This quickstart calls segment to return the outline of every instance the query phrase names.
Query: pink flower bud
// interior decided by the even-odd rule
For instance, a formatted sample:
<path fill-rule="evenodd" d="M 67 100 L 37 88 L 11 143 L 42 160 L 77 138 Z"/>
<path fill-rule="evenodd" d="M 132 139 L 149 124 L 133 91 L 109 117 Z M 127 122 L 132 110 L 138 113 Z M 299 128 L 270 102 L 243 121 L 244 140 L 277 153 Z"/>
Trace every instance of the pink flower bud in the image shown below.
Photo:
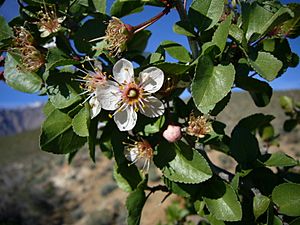
<path fill-rule="evenodd" d="M 182 136 L 181 132 L 181 128 L 180 126 L 172 125 L 168 125 L 167 129 L 163 132 L 163 137 L 168 141 L 172 143 L 173 142 L 180 140 Z"/>

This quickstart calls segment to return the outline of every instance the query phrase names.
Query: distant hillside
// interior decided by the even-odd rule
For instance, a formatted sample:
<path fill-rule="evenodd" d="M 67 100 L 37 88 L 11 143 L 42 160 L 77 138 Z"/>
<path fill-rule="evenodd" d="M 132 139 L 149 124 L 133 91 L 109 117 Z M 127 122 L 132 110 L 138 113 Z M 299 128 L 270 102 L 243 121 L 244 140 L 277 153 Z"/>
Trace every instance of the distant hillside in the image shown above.
<path fill-rule="evenodd" d="M 43 104 L 44 103 L 35 103 L 30 105 L 22 107 L 11 109 L 0 108 L 0 136 L 4 136 L 11 135 L 19 133 L 26 131 L 35 129 L 39 128 L 41 124 L 44 119 L 44 116 L 42 112 Z"/>

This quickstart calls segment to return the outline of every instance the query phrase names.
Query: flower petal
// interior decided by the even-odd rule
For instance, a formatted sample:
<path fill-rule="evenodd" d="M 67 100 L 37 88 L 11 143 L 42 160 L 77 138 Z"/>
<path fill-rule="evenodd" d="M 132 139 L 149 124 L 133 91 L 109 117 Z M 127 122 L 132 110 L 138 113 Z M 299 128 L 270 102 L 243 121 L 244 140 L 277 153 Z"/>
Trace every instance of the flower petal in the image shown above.
<path fill-rule="evenodd" d="M 125 81 L 128 83 L 132 81 L 133 81 L 134 76 L 134 72 L 132 63 L 129 61 L 125 59 L 119 59 L 121 60 L 117 61 L 113 68 L 113 75 L 116 81 L 121 84 L 125 82 Z"/>
<path fill-rule="evenodd" d="M 137 114 L 134 110 L 133 107 L 127 107 L 124 111 L 120 111 L 116 112 L 115 117 L 114 115 L 114 120 L 118 127 L 120 131 L 125 131 L 132 130 L 134 127 L 136 123 L 137 119 Z"/>
<path fill-rule="evenodd" d="M 101 105 L 103 109 L 108 110 L 114 110 L 118 108 L 118 103 L 121 99 L 121 92 L 119 91 L 119 87 L 117 83 L 112 81 L 107 81 L 106 84 L 100 86 L 96 88 L 96 96 Z"/>
<path fill-rule="evenodd" d="M 100 112 L 101 110 L 101 105 L 96 96 L 92 96 L 94 97 L 90 98 L 89 103 L 91 107 L 91 119 L 95 118 Z"/>
<path fill-rule="evenodd" d="M 155 67 L 149 67 L 141 72 L 139 75 L 140 79 L 141 84 L 142 82 L 142 88 L 143 86 L 144 90 L 150 93 L 154 93 L 158 91 L 162 86 L 164 81 L 164 75 L 163 71 Z"/>
<path fill-rule="evenodd" d="M 157 117 L 163 114 L 164 112 L 164 106 L 162 102 L 158 99 L 152 96 L 150 96 L 145 99 L 145 105 L 144 107 L 140 109 L 141 113 L 148 117 Z"/>

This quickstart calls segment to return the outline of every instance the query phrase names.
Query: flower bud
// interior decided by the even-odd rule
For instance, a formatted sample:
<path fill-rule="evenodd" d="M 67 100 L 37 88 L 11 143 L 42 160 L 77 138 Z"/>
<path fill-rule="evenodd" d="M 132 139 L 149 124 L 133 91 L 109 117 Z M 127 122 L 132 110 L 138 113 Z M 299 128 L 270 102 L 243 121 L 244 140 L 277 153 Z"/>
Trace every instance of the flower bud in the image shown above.
<path fill-rule="evenodd" d="M 181 127 L 180 126 L 172 125 L 168 125 L 167 129 L 163 132 L 163 137 L 168 141 L 172 143 L 177 141 L 181 139 L 182 135 L 181 131 Z"/>

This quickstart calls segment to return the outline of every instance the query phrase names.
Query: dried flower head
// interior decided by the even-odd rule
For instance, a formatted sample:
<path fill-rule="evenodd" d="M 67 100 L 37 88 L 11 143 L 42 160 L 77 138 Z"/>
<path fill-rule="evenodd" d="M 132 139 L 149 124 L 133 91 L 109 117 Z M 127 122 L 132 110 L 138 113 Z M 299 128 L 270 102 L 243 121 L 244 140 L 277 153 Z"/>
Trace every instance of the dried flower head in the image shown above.
<path fill-rule="evenodd" d="M 142 164 L 142 170 L 147 173 L 149 171 L 150 165 L 151 162 L 153 158 L 154 152 L 151 146 L 147 140 L 141 139 L 140 141 L 136 141 L 132 144 L 128 143 L 124 143 L 125 145 L 125 156 L 131 163 L 132 164 L 138 163 L 139 160 Z"/>
<path fill-rule="evenodd" d="M 186 129 L 186 133 L 192 136 L 195 136 L 199 138 L 203 138 L 206 134 L 210 133 L 212 130 L 211 124 L 206 117 L 202 116 L 200 116 L 194 117 L 196 116 L 192 113 L 191 112 L 188 124 L 188 126 Z"/>
<path fill-rule="evenodd" d="M 14 37 L 13 43 L 14 47 L 23 47 L 27 45 L 33 45 L 34 41 L 34 39 L 30 32 L 24 27 L 22 26 L 18 27 L 14 27 L 14 33 L 15 39 Z"/>
<path fill-rule="evenodd" d="M 22 66 L 26 71 L 33 72 L 37 71 L 41 66 L 45 64 L 45 60 L 44 56 L 34 45 L 34 39 L 30 32 L 25 28 L 22 26 L 18 27 L 14 27 L 14 34 L 15 36 L 13 42 L 13 46 L 12 51 L 16 50 L 21 57 Z"/>
<path fill-rule="evenodd" d="M 39 21 L 35 23 L 38 25 L 39 30 L 41 33 L 40 37 L 46 37 L 53 33 L 54 33 L 58 32 L 61 28 L 61 25 L 63 21 L 64 21 L 66 17 L 58 17 L 56 11 L 55 6 L 50 6 L 46 7 L 46 4 L 45 4 L 41 11 L 38 12 L 39 20 Z"/>
<path fill-rule="evenodd" d="M 92 41 L 103 40 L 107 43 L 107 47 L 106 48 L 110 53 L 110 55 L 116 56 L 126 50 L 127 46 L 127 42 L 132 36 L 132 28 L 129 24 L 125 24 L 118 18 L 114 17 L 113 16 L 111 20 L 109 20 L 108 25 L 105 32 L 105 36 L 91 40 L 92 43 Z"/>
<path fill-rule="evenodd" d="M 21 58 L 23 67 L 28 71 L 33 72 L 37 71 L 39 68 L 45 64 L 45 59 L 43 54 L 37 49 L 33 46 L 28 46 L 25 46 L 19 49 L 21 53 Z"/>

